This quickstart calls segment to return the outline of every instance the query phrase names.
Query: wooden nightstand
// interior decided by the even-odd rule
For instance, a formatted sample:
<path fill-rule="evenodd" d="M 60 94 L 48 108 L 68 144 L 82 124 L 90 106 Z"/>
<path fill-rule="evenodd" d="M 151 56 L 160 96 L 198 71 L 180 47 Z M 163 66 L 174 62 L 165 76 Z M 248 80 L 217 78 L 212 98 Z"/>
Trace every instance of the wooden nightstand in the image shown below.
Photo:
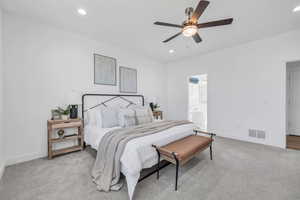
<path fill-rule="evenodd" d="M 154 118 L 158 120 L 158 119 L 162 120 L 163 118 L 163 112 L 161 111 L 153 111 L 153 114 Z"/>
<path fill-rule="evenodd" d="M 48 159 L 52 159 L 52 157 L 63 154 L 76 151 L 83 150 L 84 138 L 83 128 L 82 121 L 81 119 L 71 119 L 67 120 L 49 120 L 47 121 L 48 129 Z M 56 130 L 62 129 L 66 129 L 67 128 L 75 128 L 79 129 L 77 134 L 75 133 L 71 135 L 67 135 L 62 138 L 53 138 L 52 135 L 53 131 Z M 77 140 L 78 144 L 77 145 L 61 149 L 55 150 L 53 150 L 53 144 L 61 142 L 69 141 L 71 140 Z"/>

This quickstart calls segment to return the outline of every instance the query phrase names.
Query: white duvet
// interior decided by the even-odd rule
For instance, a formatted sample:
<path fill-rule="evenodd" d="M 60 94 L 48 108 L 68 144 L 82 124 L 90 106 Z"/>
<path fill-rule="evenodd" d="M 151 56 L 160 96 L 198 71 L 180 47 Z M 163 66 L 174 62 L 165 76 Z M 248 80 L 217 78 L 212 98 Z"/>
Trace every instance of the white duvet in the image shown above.
<path fill-rule="evenodd" d="M 165 145 L 171 142 L 187 136 L 193 134 L 194 124 L 187 124 L 185 125 L 177 126 L 161 132 L 143 137 L 136 138 L 127 143 L 120 161 L 121 161 L 121 172 L 125 175 L 127 183 L 129 198 L 132 199 L 135 188 L 140 176 L 140 173 L 142 169 L 151 167 L 157 163 L 157 154 L 155 150 L 151 145 L 154 144 L 160 146 Z M 85 141 L 89 146 L 90 144 L 93 149 L 97 150 L 100 142 L 103 136 L 108 132 L 115 129 L 119 128 L 121 127 L 107 128 L 102 128 L 95 126 L 85 126 Z"/>

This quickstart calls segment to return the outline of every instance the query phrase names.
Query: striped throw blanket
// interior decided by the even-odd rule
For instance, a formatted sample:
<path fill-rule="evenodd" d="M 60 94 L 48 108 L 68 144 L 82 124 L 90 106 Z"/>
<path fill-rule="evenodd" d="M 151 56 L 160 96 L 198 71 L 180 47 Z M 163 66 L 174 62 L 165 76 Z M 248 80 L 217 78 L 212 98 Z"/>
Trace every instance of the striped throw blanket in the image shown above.
<path fill-rule="evenodd" d="M 121 166 L 120 159 L 127 143 L 131 140 L 136 138 L 145 136 L 157 133 L 168 129 L 173 127 L 191 123 L 191 122 L 185 120 L 181 121 L 163 121 L 140 125 L 132 127 L 113 130 L 105 134 L 101 140 L 98 148 L 97 157 L 93 167 L 92 174 L 93 180 L 97 185 L 98 190 L 102 191 L 119 190 L 123 185 L 120 181 Z"/>

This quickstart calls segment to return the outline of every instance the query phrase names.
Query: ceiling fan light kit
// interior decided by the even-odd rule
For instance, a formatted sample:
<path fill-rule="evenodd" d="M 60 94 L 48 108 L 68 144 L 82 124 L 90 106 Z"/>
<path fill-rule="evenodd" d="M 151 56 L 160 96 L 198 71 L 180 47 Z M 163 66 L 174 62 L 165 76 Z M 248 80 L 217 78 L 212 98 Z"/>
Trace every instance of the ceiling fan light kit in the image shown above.
<path fill-rule="evenodd" d="M 196 34 L 198 30 L 197 26 L 195 25 L 187 25 L 186 27 L 185 25 L 182 31 L 183 35 L 187 37 L 190 37 Z"/>
<path fill-rule="evenodd" d="M 198 24 L 198 21 L 200 17 L 203 13 L 209 4 L 209 2 L 205 0 L 201 0 L 198 4 L 195 10 L 194 9 L 190 7 L 185 9 L 185 15 L 186 13 L 188 20 L 184 21 L 182 25 L 173 24 L 162 22 L 156 22 L 154 23 L 155 25 L 166 26 L 170 27 L 181 28 L 181 32 L 178 33 L 167 39 L 163 41 L 164 43 L 168 42 L 173 39 L 182 34 L 186 37 L 193 37 L 193 38 L 196 43 L 200 43 L 202 40 L 198 33 L 198 29 L 203 28 L 205 28 L 219 26 L 232 24 L 233 20 L 233 18 L 231 18 L 220 20 Z"/>

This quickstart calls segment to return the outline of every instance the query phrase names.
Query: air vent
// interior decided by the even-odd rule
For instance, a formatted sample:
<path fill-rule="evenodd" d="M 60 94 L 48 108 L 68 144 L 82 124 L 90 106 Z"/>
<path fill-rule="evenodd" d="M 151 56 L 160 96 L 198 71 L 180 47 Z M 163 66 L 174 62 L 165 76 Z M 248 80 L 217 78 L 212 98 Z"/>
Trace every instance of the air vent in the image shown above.
<path fill-rule="evenodd" d="M 266 138 L 266 134 L 265 131 L 259 130 L 257 130 L 257 138 L 261 139 L 265 139 Z"/>
<path fill-rule="evenodd" d="M 249 137 L 252 137 L 261 139 L 265 139 L 266 137 L 266 132 L 262 130 L 250 129 L 249 129 L 248 133 Z"/>
<path fill-rule="evenodd" d="M 257 135 L 256 130 L 252 129 L 249 129 L 249 137 L 257 137 Z"/>

